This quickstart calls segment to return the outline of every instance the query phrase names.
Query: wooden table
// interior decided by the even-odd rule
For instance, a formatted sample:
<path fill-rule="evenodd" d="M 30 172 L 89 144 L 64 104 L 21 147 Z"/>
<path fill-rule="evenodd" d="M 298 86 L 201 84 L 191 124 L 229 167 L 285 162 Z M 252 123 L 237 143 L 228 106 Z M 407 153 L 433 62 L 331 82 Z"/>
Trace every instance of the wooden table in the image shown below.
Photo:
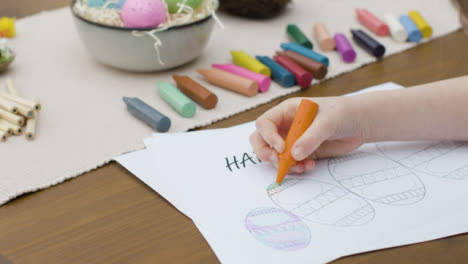
<path fill-rule="evenodd" d="M 160 196 L 115 162 L 49 189 L 26 195 L 0 207 L 0 264 L 9 263 L 182 263 L 217 263 L 218 261 L 213 252 L 191 221 Z M 384 82 L 391 81 L 407 86 L 415 85 L 468 74 L 468 36 L 459 31 L 391 57 L 315 86 L 293 96 L 324 96 L 339 95 Z M 468 235 L 465 234 L 429 242 L 346 257 L 339 260 L 334 263 L 459 263 L 468 261 Z M 68 4 L 69 0 L 0 0 L 0 15 L 23 17 L 47 9 L 57 8 Z M 261 113 L 280 102 L 283 98 L 215 124 L 206 128 L 228 127 L 256 119 Z"/>

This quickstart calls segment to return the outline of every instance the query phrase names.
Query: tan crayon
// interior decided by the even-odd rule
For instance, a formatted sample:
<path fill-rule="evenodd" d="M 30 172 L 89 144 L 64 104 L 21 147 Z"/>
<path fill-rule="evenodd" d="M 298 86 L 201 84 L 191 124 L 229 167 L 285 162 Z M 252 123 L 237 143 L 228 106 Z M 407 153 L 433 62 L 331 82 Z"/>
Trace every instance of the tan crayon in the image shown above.
<path fill-rule="evenodd" d="M 2 131 L 0 131 L 0 140 L 1 142 L 5 142 L 7 140 L 8 136 L 6 132 Z"/>
<path fill-rule="evenodd" d="M 17 115 L 11 113 L 7 111 L 0 108 L 0 117 L 5 120 L 12 124 L 21 126 L 24 125 L 24 117 Z"/>
<path fill-rule="evenodd" d="M 12 134 L 16 135 L 20 135 L 24 132 L 23 131 L 22 127 L 12 124 L 11 123 L 6 121 L 7 120 L 0 120 L 0 125 L 4 126 L 12 130 Z"/>
<path fill-rule="evenodd" d="M 223 88 L 228 89 L 233 91 L 250 97 L 255 96 L 258 92 L 258 83 L 252 80 L 242 77 L 233 74 L 228 72 L 213 68 L 207 68 L 203 69 L 197 69 L 197 72 L 207 79 L 207 81 L 213 84 Z"/>
<path fill-rule="evenodd" d="M 314 35 L 320 47 L 323 51 L 332 51 L 335 47 L 335 43 L 334 39 L 330 34 L 323 23 L 317 23 L 313 25 Z"/>
<path fill-rule="evenodd" d="M 17 106 L 12 102 L 4 98 L 0 97 L 0 108 L 12 113 L 17 113 Z"/>
<path fill-rule="evenodd" d="M 34 118 L 32 118 L 27 120 L 26 128 L 25 132 L 26 138 L 30 141 L 34 140 L 35 136 L 36 124 L 36 119 Z"/>
<path fill-rule="evenodd" d="M 323 79 L 326 75 L 328 70 L 326 66 L 323 64 L 290 50 L 286 51 L 277 51 L 276 54 L 279 55 L 287 56 L 288 57 L 301 66 L 306 70 L 312 73 L 315 78 L 319 79 Z"/>
<path fill-rule="evenodd" d="M 206 109 L 212 109 L 217 105 L 218 99 L 216 95 L 189 77 L 185 76 L 174 75 L 172 76 L 177 85 L 177 87 L 186 95 L 202 106 Z"/>
<path fill-rule="evenodd" d="M 32 100 L 23 98 L 16 95 L 11 94 L 3 92 L 0 92 L 0 96 L 6 99 L 13 101 L 17 103 L 22 104 L 33 109 L 37 111 L 40 111 L 41 107 L 41 104 L 37 101 Z"/>

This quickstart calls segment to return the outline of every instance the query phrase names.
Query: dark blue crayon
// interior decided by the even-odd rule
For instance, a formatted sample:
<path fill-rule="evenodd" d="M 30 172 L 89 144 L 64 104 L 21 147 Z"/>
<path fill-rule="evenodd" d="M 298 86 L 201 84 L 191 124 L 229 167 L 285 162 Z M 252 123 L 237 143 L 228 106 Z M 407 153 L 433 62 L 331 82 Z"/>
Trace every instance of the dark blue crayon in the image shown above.
<path fill-rule="evenodd" d="M 171 120 L 166 116 L 156 110 L 144 102 L 137 98 L 124 97 L 123 100 L 127 106 L 128 111 L 133 115 L 154 129 L 159 132 L 167 132 L 171 125 Z"/>
<path fill-rule="evenodd" d="M 296 84 L 296 80 L 294 75 L 283 67 L 274 61 L 274 60 L 267 56 L 256 56 L 256 59 L 265 64 L 269 69 L 270 67 L 272 79 L 274 80 L 282 86 L 285 87 L 291 87 L 295 85 Z"/>
<path fill-rule="evenodd" d="M 300 54 L 307 57 L 311 59 L 319 62 L 329 67 L 329 59 L 326 57 L 313 51 L 313 50 L 306 48 L 296 43 L 291 42 L 289 43 L 283 43 L 281 44 L 281 48 L 285 50 L 290 50 Z"/>
<path fill-rule="evenodd" d="M 401 15 L 399 18 L 400 22 L 403 26 L 406 31 L 407 31 L 408 35 L 408 41 L 413 42 L 419 42 L 422 38 L 422 34 L 421 32 L 412 19 L 407 15 Z"/>
<path fill-rule="evenodd" d="M 354 41 L 361 47 L 372 55 L 378 58 L 381 58 L 385 53 L 385 47 L 373 38 L 363 31 L 358 29 L 359 30 L 355 30 L 351 29 L 351 31 Z"/>

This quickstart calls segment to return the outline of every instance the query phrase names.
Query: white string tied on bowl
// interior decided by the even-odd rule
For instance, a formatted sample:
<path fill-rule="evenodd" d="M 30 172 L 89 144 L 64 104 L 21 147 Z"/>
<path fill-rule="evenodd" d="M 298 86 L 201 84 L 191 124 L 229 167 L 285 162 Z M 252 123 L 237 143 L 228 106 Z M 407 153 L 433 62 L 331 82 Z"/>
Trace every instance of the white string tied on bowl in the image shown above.
<path fill-rule="evenodd" d="M 162 27 L 160 28 L 155 29 L 148 31 L 138 31 L 136 30 L 132 31 L 132 35 L 135 37 L 141 37 L 148 36 L 154 39 L 155 41 L 154 45 L 153 45 L 156 52 L 157 58 L 160 65 L 164 65 L 166 64 L 162 61 L 160 52 L 159 48 L 162 47 L 163 44 L 161 40 L 157 37 L 156 33 L 159 32 L 163 31 L 167 29 L 167 27 Z"/>

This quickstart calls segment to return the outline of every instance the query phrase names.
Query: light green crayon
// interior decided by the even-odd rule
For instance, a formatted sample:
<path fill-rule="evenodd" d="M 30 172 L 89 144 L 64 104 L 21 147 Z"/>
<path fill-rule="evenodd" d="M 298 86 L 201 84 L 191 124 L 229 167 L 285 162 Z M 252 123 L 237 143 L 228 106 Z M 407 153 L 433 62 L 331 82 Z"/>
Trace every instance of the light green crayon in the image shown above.
<path fill-rule="evenodd" d="M 196 111 L 196 106 L 194 102 L 186 96 L 177 88 L 171 84 L 167 82 L 158 82 L 158 89 L 159 93 L 163 100 L 167 102 L 173 108 L 184 117 L 189 118 L 194 116 Z"/>

